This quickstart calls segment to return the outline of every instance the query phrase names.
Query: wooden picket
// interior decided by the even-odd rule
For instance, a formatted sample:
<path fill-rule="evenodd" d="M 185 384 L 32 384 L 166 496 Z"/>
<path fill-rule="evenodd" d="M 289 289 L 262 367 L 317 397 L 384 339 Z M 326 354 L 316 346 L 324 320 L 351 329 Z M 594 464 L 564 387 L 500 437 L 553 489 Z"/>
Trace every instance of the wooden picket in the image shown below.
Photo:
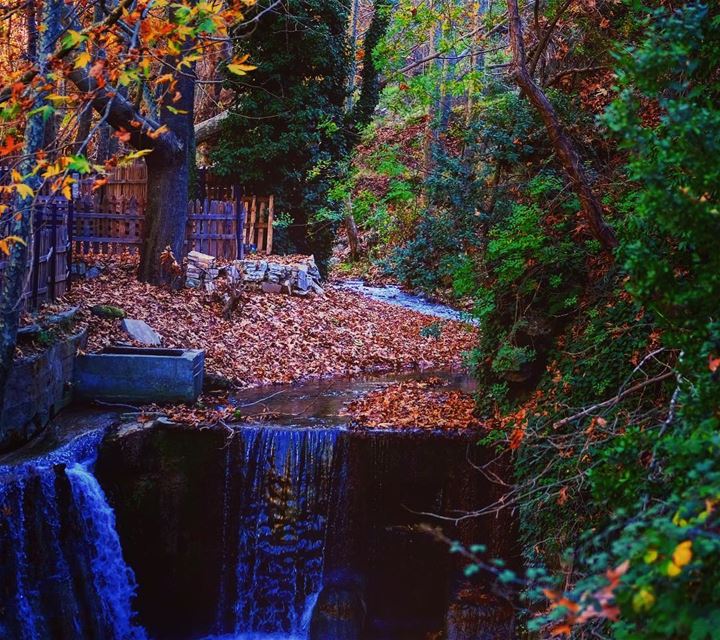
<path fill-rule="evenodd" d="M 33 213 L 32 235 L 30 241 L 30 256 L 27 267 L 27 275 L 21 303 L 24 309 L 32 309 L 45 302 L 55 300 L 66 292 L 69 281 L 69 252 L 70 247 L 68 225 L 72 213 L 71 204 L 67 200 L 38 195 L 34 204 Z M 7 263 L 3 259 L 0 263 L 0 278 Z M 0 228 L 0 235 L 4 237 L 8 233 Z"/>
<path fill-rule="evenodd" d="M 248 196 L 240 200 L 246 213 L 243 234 L 238 234 L 238 221 L 237 202 L 233 200 L 193 200 L 188 203 L 187 251 L 195 250 L 221 258 L 233 259 L 239 256 L 239 240 L 253 251 L 268 254 L 272 252 L 273 197 Z M 142 243 L 142 233 L 144 217 L 144 203 L 131 196 L 127 198 L 121 196 L 103 200 L 87 195 L 76 199 L 73 230 L 74 251 L 78 254 L 113 254 L 125 252 L 136 253 Z"/>

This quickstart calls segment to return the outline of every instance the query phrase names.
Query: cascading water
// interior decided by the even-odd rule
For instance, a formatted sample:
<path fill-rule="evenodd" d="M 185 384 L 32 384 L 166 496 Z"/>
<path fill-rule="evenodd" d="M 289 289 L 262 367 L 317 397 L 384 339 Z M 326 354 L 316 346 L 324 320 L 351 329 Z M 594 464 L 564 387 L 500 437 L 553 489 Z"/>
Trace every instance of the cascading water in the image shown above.
<path fill-rule="evenodd" d="M 131 605 L 135 584 L 132 572 L 124 563 L 112 511 L 100 486 L 90 470 L 103 432 L 91 432 L 48 454 L 23 463 L 0 467 L 0 582 L 3 606 L 0 612 L 0 638 L 24 640 L 104 638 L 111 640 L 144 640 L 145 632 L 134 623 Z"/>
<path fill-rule="evenodd" d="M 227 554 L 225 573 L 233 572 L 227 561 L 234 562 L 234 603 L 227 603 L 225 611 L 220 611 L 218 630 L 228 638 L 251 640 L 274 638 L 289 640 L 306 638 L 312 609 L 322 584 L 324 553 L 329 512 L 332 499 L 333 467 L 338 429 L 299 429 L 272 427 L 242 428 L 238 433 L 239 449 L 231 474 L 236 487 L 226 505 L 235 513 L 234 517 L 223 519 L 236 529 L 223 535 L 230 545 L 233 540 L 238 553 Z"/>
<path fill-rule="evenodd" d="M 133 572 L 124 562 L 119 538 L 115 528 L 115 517 L 98 482 L 89 470 L 88 463 L 76 463 L 66 469 L 66 474 L 70 482 L 74 502 L 81 525 L 82 536 L 91 555 L 91 566 L 94 589 L 100 607 L 96 614 L 101 615 L 107 627 L 113 629 L 115 637 L 125 640 L 135 639 L 140 640 L 145 637 L 144 632 L 132 622 L 133 614 L 131 604 L 136 588 Z"/>

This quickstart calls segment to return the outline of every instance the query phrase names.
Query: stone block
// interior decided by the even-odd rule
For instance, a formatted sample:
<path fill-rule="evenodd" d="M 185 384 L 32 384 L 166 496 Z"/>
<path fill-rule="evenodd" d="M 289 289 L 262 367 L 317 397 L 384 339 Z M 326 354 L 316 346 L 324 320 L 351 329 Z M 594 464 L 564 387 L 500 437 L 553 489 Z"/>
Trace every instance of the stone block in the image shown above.
<path fill-rule="evenodd" d="M 194 402 L 202 391 L 204 372 L 204 351 L 176 349 L 149 349 L 129 347 L 110 347 L 99 353 L 80 356 L 76 360 L 73 383 L 76 395 L 80 398 L 143 403 L 148 402 Z"/>
<path fill-rule="evenodd" d="M 262 291 L 265 293 L 282 293 L 282 287 L 279 283 L 267 282 L 262 282 Z"/>
<path fill-rule="evenodd" d="M 201 266 L 206 267 L 214 266 L 217 259 L 213 256 L 196 251 L 192 251 L 187 254 L 187 258 L 189 263 L 194 263 Z"/>
<path fill-rule="evenodd" d="M 131 339 L 144 345 L 149 346 L 159 346 L 161 343 L 161 336 L 145 322 L 141 320 L 131 319 L 126 318 L 122 322 L 121 326 Z"/>
<path fill-rule="evenodd" d="M 296 275 L 296 280 L 294 284 L 295 289 L 299 291 L 306 292 L 309 288 L 310 284 L 307 272 L 299 270 Z"/>
<path fill-rule="evenodd" d="M 4 401 L 0 415 L 0 452 L 20 446 L 41 431 L 58 410 L 68 404 L 71 398 L 69 384 L 73 376 L 74 355 L 78 348 L 85 348 L 88 330 L 84 329 L 73 336 L 55 344 L 40 354 L 18 360 L 13 365 L 7 383 Z"/>

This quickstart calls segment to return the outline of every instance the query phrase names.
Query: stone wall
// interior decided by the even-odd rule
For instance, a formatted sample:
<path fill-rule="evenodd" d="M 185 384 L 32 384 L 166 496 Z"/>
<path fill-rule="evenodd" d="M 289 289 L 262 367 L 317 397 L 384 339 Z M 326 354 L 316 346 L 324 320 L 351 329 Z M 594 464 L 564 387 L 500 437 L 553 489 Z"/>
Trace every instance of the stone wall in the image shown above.
<path fill-rule="evenodd" d="M 7 384 L 2 412 L 0 416 L 0 451 L 5 451 L 22 445 L 44 428 L 56 413 L 70 402 L 71 396 L 70 382 L 72 381 L 75 358 L 78 348 L 84 348 L 87 341 L 87 329 L 83 330 L 54 344 L 41 353 L 17 360 L 14 364 Z"/>
<path fill-rule="evenodd" d="M 225 266 L 218 266 L 215 257 L 197 252 L 189 252 L 187 262 L 185 285 L 190 288 L 202 288 L 209 292 L 216 290 L 216 281 L 218 277 L 225 277 L 233 285 L 241 283 L 248 285 L 256 285 L 269 293 L 284 293 L 290 295 L 304 296 L 324 293 L 320 283 L 321 278 L 320 273 L 312 256 L 291 263 L 287 263 L 264 259 L 260 260 L 254 259 L 237 260 Z"/>

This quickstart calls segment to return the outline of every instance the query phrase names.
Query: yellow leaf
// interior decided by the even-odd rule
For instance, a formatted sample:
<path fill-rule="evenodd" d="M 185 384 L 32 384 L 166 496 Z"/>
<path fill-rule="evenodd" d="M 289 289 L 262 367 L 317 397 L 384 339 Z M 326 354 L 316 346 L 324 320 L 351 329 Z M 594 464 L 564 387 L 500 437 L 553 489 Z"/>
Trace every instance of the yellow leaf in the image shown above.
<path fill-rule="evenodd" d="M 242 64 L 228 64 L 227 67 L 228 71 L 236 75 L 246 75 L 246 72 L 256 69 L 256 66 L 252 65 Z"/>
<path fill-rule="evenodd" d="M 12 244 L 19 243 L 25 245 L 27 244 L 23 239 L 18 236 L 7 236 L 7 237 L 0 239 L 0 250 L 6 255 L 10 255 L 10 248 Z"/>
<path fill-rule="evenodd" d="M 641 588 L 638 592 L 634 594 L 632 601 L 633 609 L 637 612 L 648 611 L 655 603 L 656 599 L 654 594 L 650 588 Z"/>
<path fill-rule="evenodd" d="M 34 196 L 34 192 L 31 187 L 23 183 L 18 183 L 13 185 L 19 196 L 24 199 L 27 198 L 31 198 Z"/>
<path fill-rule="evenodd" d="M 132 160 L 141 158 L 149 154 L 154 150 L 151 149 L 142 149 L 131 153 L 125 156 L 124 160 Z"/>
<path fill-rule="evenodd" d="M 668 576 L 672 577 L 676 577 L 678 575 L 682 572 L 682 568 L 677 565 L 671 561 L 668 565 L 666 571 Z"/>
<path fill-rule="evenodd" d="M 679 567 L 683 567 L 691 562 L 693 556 L 692 551 L 692 541 L 688 540 L 677 545 L 672 556 L 673 563 Z"/>
<path fill-rule="evenodd" d="M 74 64 L 74 68 L 77 69 L 86 67 L 91 61 L 91 55 L 87 51 L 83 51 L 77 56 Z"/>
<path fill-rule="evenodd" d="M 50 178 L 60 174 L 62 170 L 58 162 L 47 167 L 46 171 L 41 175 L 45 179 Z"/>
<path fill-rule="evenodd" d="M 658 557 L 658 551 L 655 549 L 649 548 L 644 555 L 644 561 L 646 564 L 650 564 L 654 562 Z"/>

